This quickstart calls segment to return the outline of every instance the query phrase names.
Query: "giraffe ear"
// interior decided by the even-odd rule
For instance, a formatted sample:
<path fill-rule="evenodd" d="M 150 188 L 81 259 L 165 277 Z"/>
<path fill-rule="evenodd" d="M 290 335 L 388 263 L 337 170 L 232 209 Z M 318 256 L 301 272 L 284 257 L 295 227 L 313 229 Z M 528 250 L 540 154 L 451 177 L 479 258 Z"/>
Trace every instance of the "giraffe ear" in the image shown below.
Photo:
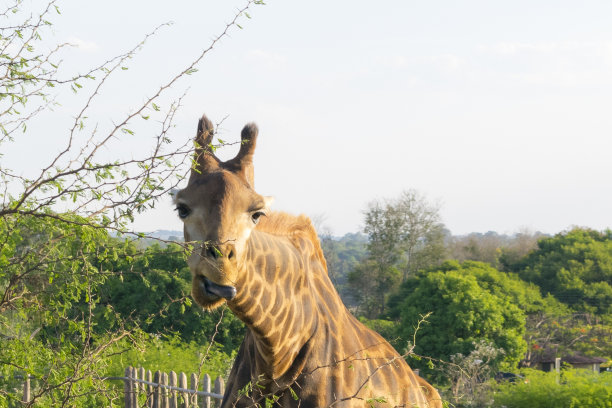
<path fill-rule="evenodd" d="M 218 167 L 219 163 L 219 159 L 216 158 L 213 153 L 210 146 L 214 133 L 214 128 L 211 121 L 204 115 L 199 119 L 195 141 L 196 146 L 194 159 L 195 167 L 192 171 L 192 177 L 196 173 L 201 173 L 208 172 Z"/>
<path fill-rule="evenodd" d="M 254 180 L 253 157 L 256 144 L 256 140 L 258 135 L 258 126 L 254 123 L 248 123 L 243 129 L 241 133 L 241 144 L 240 149 L 236 157 L 224 163 L 223 166 L 227 169 L 242 175 L 252 188 L 254 185 Z"/>

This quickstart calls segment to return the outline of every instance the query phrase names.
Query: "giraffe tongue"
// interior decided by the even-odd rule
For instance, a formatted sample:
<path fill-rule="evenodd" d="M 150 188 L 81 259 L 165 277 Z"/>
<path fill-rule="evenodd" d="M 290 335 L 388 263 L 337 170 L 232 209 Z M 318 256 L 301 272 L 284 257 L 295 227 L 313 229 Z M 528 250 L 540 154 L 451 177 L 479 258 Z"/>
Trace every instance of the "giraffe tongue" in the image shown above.
<path fill-rule="evenodd" d="M 230 300 L 236 296 L 236 288 L 232 286 L 228 286 L 220 285 L 214 283 L 202 276 L 201 286 L 202 285 L 205 292 L 211 294 Z"/>

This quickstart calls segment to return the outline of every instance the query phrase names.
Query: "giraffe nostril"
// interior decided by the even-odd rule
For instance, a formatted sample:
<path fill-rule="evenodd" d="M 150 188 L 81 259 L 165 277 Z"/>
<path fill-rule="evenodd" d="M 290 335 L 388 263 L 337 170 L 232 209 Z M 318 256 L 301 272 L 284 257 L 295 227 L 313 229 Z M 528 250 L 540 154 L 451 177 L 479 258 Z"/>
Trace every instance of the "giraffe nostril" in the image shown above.
<path fill-rule="evenodd" d="M 230 249 L 228 255 L 227 254 L 228 258 L 229 259 L 233 259 L 234 257 L 234 253 L 233 249 Z"/>

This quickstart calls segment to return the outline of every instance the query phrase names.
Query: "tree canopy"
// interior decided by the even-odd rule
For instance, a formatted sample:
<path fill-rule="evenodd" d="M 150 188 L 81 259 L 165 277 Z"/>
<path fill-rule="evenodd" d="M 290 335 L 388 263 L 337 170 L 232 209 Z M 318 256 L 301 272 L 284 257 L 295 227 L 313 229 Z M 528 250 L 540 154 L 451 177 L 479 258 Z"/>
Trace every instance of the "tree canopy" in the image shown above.
<path fill-rule="evenodd" d="M 390 317 L 399 320 L 397 335 L 404 341 L 411 341 L 417 323 L 426 312 L 431 314 L 417 332 L 414 351 L 419 355 L 450 362 L 451 356 L 460 353 L 467 356 L 473 350 L 474 344 L 483 340 L 504 351 L 493 364 L 498 367 L 502 362 L 510 366 L 516 365 L 526 352 L 526 344 L 523 338 L 525 325 L 525 312 L 514 302 L 514 298 L 537 297 L 537 292 L 516 280 L 510 279 L 486 264 L 475 262 L 446 262 L 439 268 L 435 268 L 422 273 L 406 281 L 394 299 Z M 425 368 L 422 363 L 416 363 Z"/>
<path fill-rule="evenodd" d="M 560 301 L 567 304 L 575 310 L 600 314 L 612 314 L 612 230 L 600 232 L 589 229 L 575 228 L 565 233 L 559 233 L 553 237 L 541 239 L 538 243 L 538 248 L 520 260 L 507 266 L 512 270 L 518 272 L 520 277 L 539 286 L 545 294 L 549 293 Z"/>

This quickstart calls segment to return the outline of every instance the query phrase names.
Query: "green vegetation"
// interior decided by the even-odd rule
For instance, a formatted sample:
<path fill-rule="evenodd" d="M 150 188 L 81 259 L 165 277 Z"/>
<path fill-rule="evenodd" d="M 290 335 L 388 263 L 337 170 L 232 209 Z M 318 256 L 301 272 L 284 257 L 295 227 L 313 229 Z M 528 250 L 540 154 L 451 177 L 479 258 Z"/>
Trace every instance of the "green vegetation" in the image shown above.
<path fill-rule="evenodd" d="M 178 372 L 209 374 L 213 379 L 219 376 L 227 377 L 235 356 L 235 351 L 228 355 L 222 351 L 222 346 L 217 343 L 213 343 L 210 348 L 206 345 L 194 342 L 186 342 L 177 337 L 162 336 L 158 338 L 154 336 L 147 336 L 145 341 L 141 342 L 141 348 L 136 348 L 128 342 L 119 343 L 117 348 L 125 350 L 110 358 L 106 371 L 107 376 L 122 376 L 126 367 L 130 366 L 137 367 L 144 367 L 148 370 L 167 372 L 173 371 Z"/>
<path fill-rule="evenodd" d="M 357 302 L 352 309 L 366 325 L 378 331 L 400 351 L 406 353 L 409 364 L 438 385 L 447 400 L 456 406 L 488 406 L 493 403 L 492 377 L 499 371 L 516 372 L 522 367 L 537 367 L 542 359 L 556 356 L 581 355 L 612 359 L 612 231 L 596 231 L 586 228 L 576 228 L 551 236 L 522 232 L 513 236 L 499 235 L 493 232 L 458 237 L 446 236 L 442 245 L 434 237 L 443 229 L 434 207 L 413 190 L 397 199 L 371 203 L 365 214 L 365 231 L 368 235 L 367 252 L 348 274 L 348 282 Z M 567 381 L 560 395 L 590 382 L 593 377 L 567 371 L 565 376 L 582 380 Z M 599 396 L 573 405 L 569 403 L 555 406 L 598 406 Z M 535 406 L 522 402 L 511 406 Z"/>
<path fill-rule="evenodd" d="M 543 239 L 538 242 L 538 249 L 532 252 L 526 257 L 513 263 L 506 265 L 510 270 L 518 272 L 522 279 L 537 284 L 541 289 L 543 293 L 549 293 L 578 312 L 584 312 L 602 315 L 612 314 L 612 230 L 601 232 L 592 230 L 576 228 L 566 233 Z"/>
<path fill-rule="evenodd" d="M 137 250 L 137 243 L 111 237 L 102 229 L 82 224 L 82 219 L 72 216 L 74 223 L 70 224 L 51 218 L 8 217 L 0 218 L 0 235 L 5 237 L 0 248 L 0 286 L 2 293 L 0 304 L 0 406 L 15 406 L 21 398 L 20 382 L 14 376 L 31 375 L 34 379 L 33 401 L 39 406 L 55 406 L 59 402 L 74 406 L 100 406 L 119 397 L 120 388 L 112 387 L 98 378 L 105 375 L 120 376 L 128 365 L 141 365 L 152 370 L 205 372 L 213 376 L 226 374 L 242 337 L 243 325 L 227 310 L 215 313 L 203 313 L 189 299 L 190 276 L 185 266 L 183 250 L 176 245 L 150 247 L 143 251 Z"/>
<path fill-rule="evenodd" d="M 433 312 L 419 331 L 414 351 L 417 355 L 426 356 L 437 360 L 450 361 L 451 356 L 458 353 L 469 354 L 474 347 L 474 343 L 483 340 L 505 351 L 490 363 L 495 367 L 515 367 L 526 352 L 526 344 L 523 337 L 525 328 L 525 313 L 513 300 L 507 288 L 516 283 L 506 279 L 501 273 L 484 264 L 468 261 L 461 265 L 455 262 L 447 262 L 437 269 L 428 271 L 405 282 L 396 297 L 390 317 L 398 322 L 396 333 L 401 339 L 411 339 L 416 325 L 424 311 Z M 422 362 L 414 364 L 418 368 L 427 369 L 427 365 Z M 481 279 L 484 274 L 489 278 L 488 282 Z"/>
<path fill-rule="evenodd" d="M 4 237 L 0 251 L 0 328 L 0 390 L 0 405 L 16 406 L 21 395 L 19 375 L 31 374 L 34 378 L 34 401 L 40 406 L 53 406 L 59 401 L 74 406 L 94 406 L 108 404 L 120 397 L 120 389 L 97 379 L 104 375 L 122 375 L 127 364 L 165 371 L 206 372 L 213 376 L 226 375 L 243 336 L 245 326 L 226 309 L 203 313 L 190 299 L 190 278 L 183 247 L 177 244 L 142 246 L 141 242 L 114 237 L 74 215 L 62 214 L 62 220 L 50 217 L 0 217 L 0 234 Z M 612 325 L 606 298 L 593 296 L 592 284 L 602 288 L 608 284 L 611 233 L 577 229 L 542 239 L 537 247 L 512 263 L 501 260 L 508 251 L 498 249 L 497 268 L 486 262 L 450 260 L 411 272 L 401 285 L 401 256 L 388 273 L 378 276 L 374 257 L 369 256 L 363 237 L 358 234 L 324 242 L 326 249 L 332 248 L 336 282 L 345 281 L 345 294 L 365 285 L 353 299 L 359 319 L 391 341 L 426 378 L 435 382 L 454 406 L 521 405 L 519 395 L 530 393 L 534 402 L 552 392 L 562 401 L 575 391 L 576 406 L 598 406 L 599 394 L 586 397 L 609 386 L 609 378 L 565 371 L 559 386 L 552 375 L 526 370 L 529 383 L 493 385 L 492 378 L 499 370 L 517 372 L 519 366 L 534 366 L 546 353 L 573 354 L 610 358 Z M 572 286 L 576 295 L 567 302 L 567 285 L 557 286 L 545 279 L 546 286 L 534 277 L 566 261 L 566 271 L 576 271 Z M 415 334 L 416 324 L 430 312 Z"/>
<path fill-rule="evenodd" d="M 150 245 L 151 237 L 133 241 L 127 229 L 135 214 L 150 208 L 180 182 L 192 162 L 191 138 L 172 150 L 169 136 L 179 101 L 163 100 L 162 96 L 180 77 L 190 74 L 209 49 L 204 49 L 182 72 L 155 87 L 153 95 L 121 117 L 95 118 L 92 112 L 100 92 L 115 72 L 123 71 L 145 42 L 80 75 L 61 67 L 63 45 L 37 48 L 59 11 L 53 2 L 35 6 L 17 1 L 0 13 L 3 23 L 0 32 L 1 57 L 6 73 L 0 80 L 2 115 L 0 119 L 0 149 L 26 134 L 32 120 L 50 108 L 63 88 L 82 94 L 87 102 L 70 115 L 71 129 L 44 129 L 57 137 L 58 150 L 26 176 L 0 162 L 0 354 L 0 406 L 22 407 L 20 386 L 25 375 L 33 376 L 32 406 L 121 406 L 121 390 L 100 379 L 103 375 L 122 375 L 127 364 L 152 369 L 226 374 L 243 336 L 245 326 L 226 309 L 204 314 L 190 299 L 190 279 L 182 245 Z M 491 233 L 452 238 L 439 219 L 438 208 L 412 189 L 395 199 L 371 202 L 365 213 L 364 232 L 337 239 L 327 236 L 322 239 L 331 278 L 353 312 L 365 323 L 389 339 L 427 378 L 435 380 L 455 406 L 541 406 L 594 407 L 611 406 L 611 375 L 565 370 L 560 377 L 532 370 L 520 371 L 528 381 L 493 385 L 491 377 L 500 369 L 517 373 L 519 365 L 535 367 L 543 356 L 579 353 L 612 359 L 612 232 L 577 228 L 550 237 L 525 233 L 510 237 Z M 116 144 L 137 136 L 133 128 L 154 136 L 122 158 Z M 109 129 L 98 126 L 100 122 L 113 122 Z"/>
<path fill-rule="evenodd" d="M 528 407 L 537 408 L 560 407 L 576 408 L 581 407 L 612 407 L 612 373 L 604 373 L 598 374 L 585 370 L 563 370 L 560 376 L 553 372 L 543 372 L 536 370 L 525 369 L 520 372 L 525 377 L 515 382 L 507 382 L 497 385 L 494 396 L 494 407 L 521 408 Z"/>

